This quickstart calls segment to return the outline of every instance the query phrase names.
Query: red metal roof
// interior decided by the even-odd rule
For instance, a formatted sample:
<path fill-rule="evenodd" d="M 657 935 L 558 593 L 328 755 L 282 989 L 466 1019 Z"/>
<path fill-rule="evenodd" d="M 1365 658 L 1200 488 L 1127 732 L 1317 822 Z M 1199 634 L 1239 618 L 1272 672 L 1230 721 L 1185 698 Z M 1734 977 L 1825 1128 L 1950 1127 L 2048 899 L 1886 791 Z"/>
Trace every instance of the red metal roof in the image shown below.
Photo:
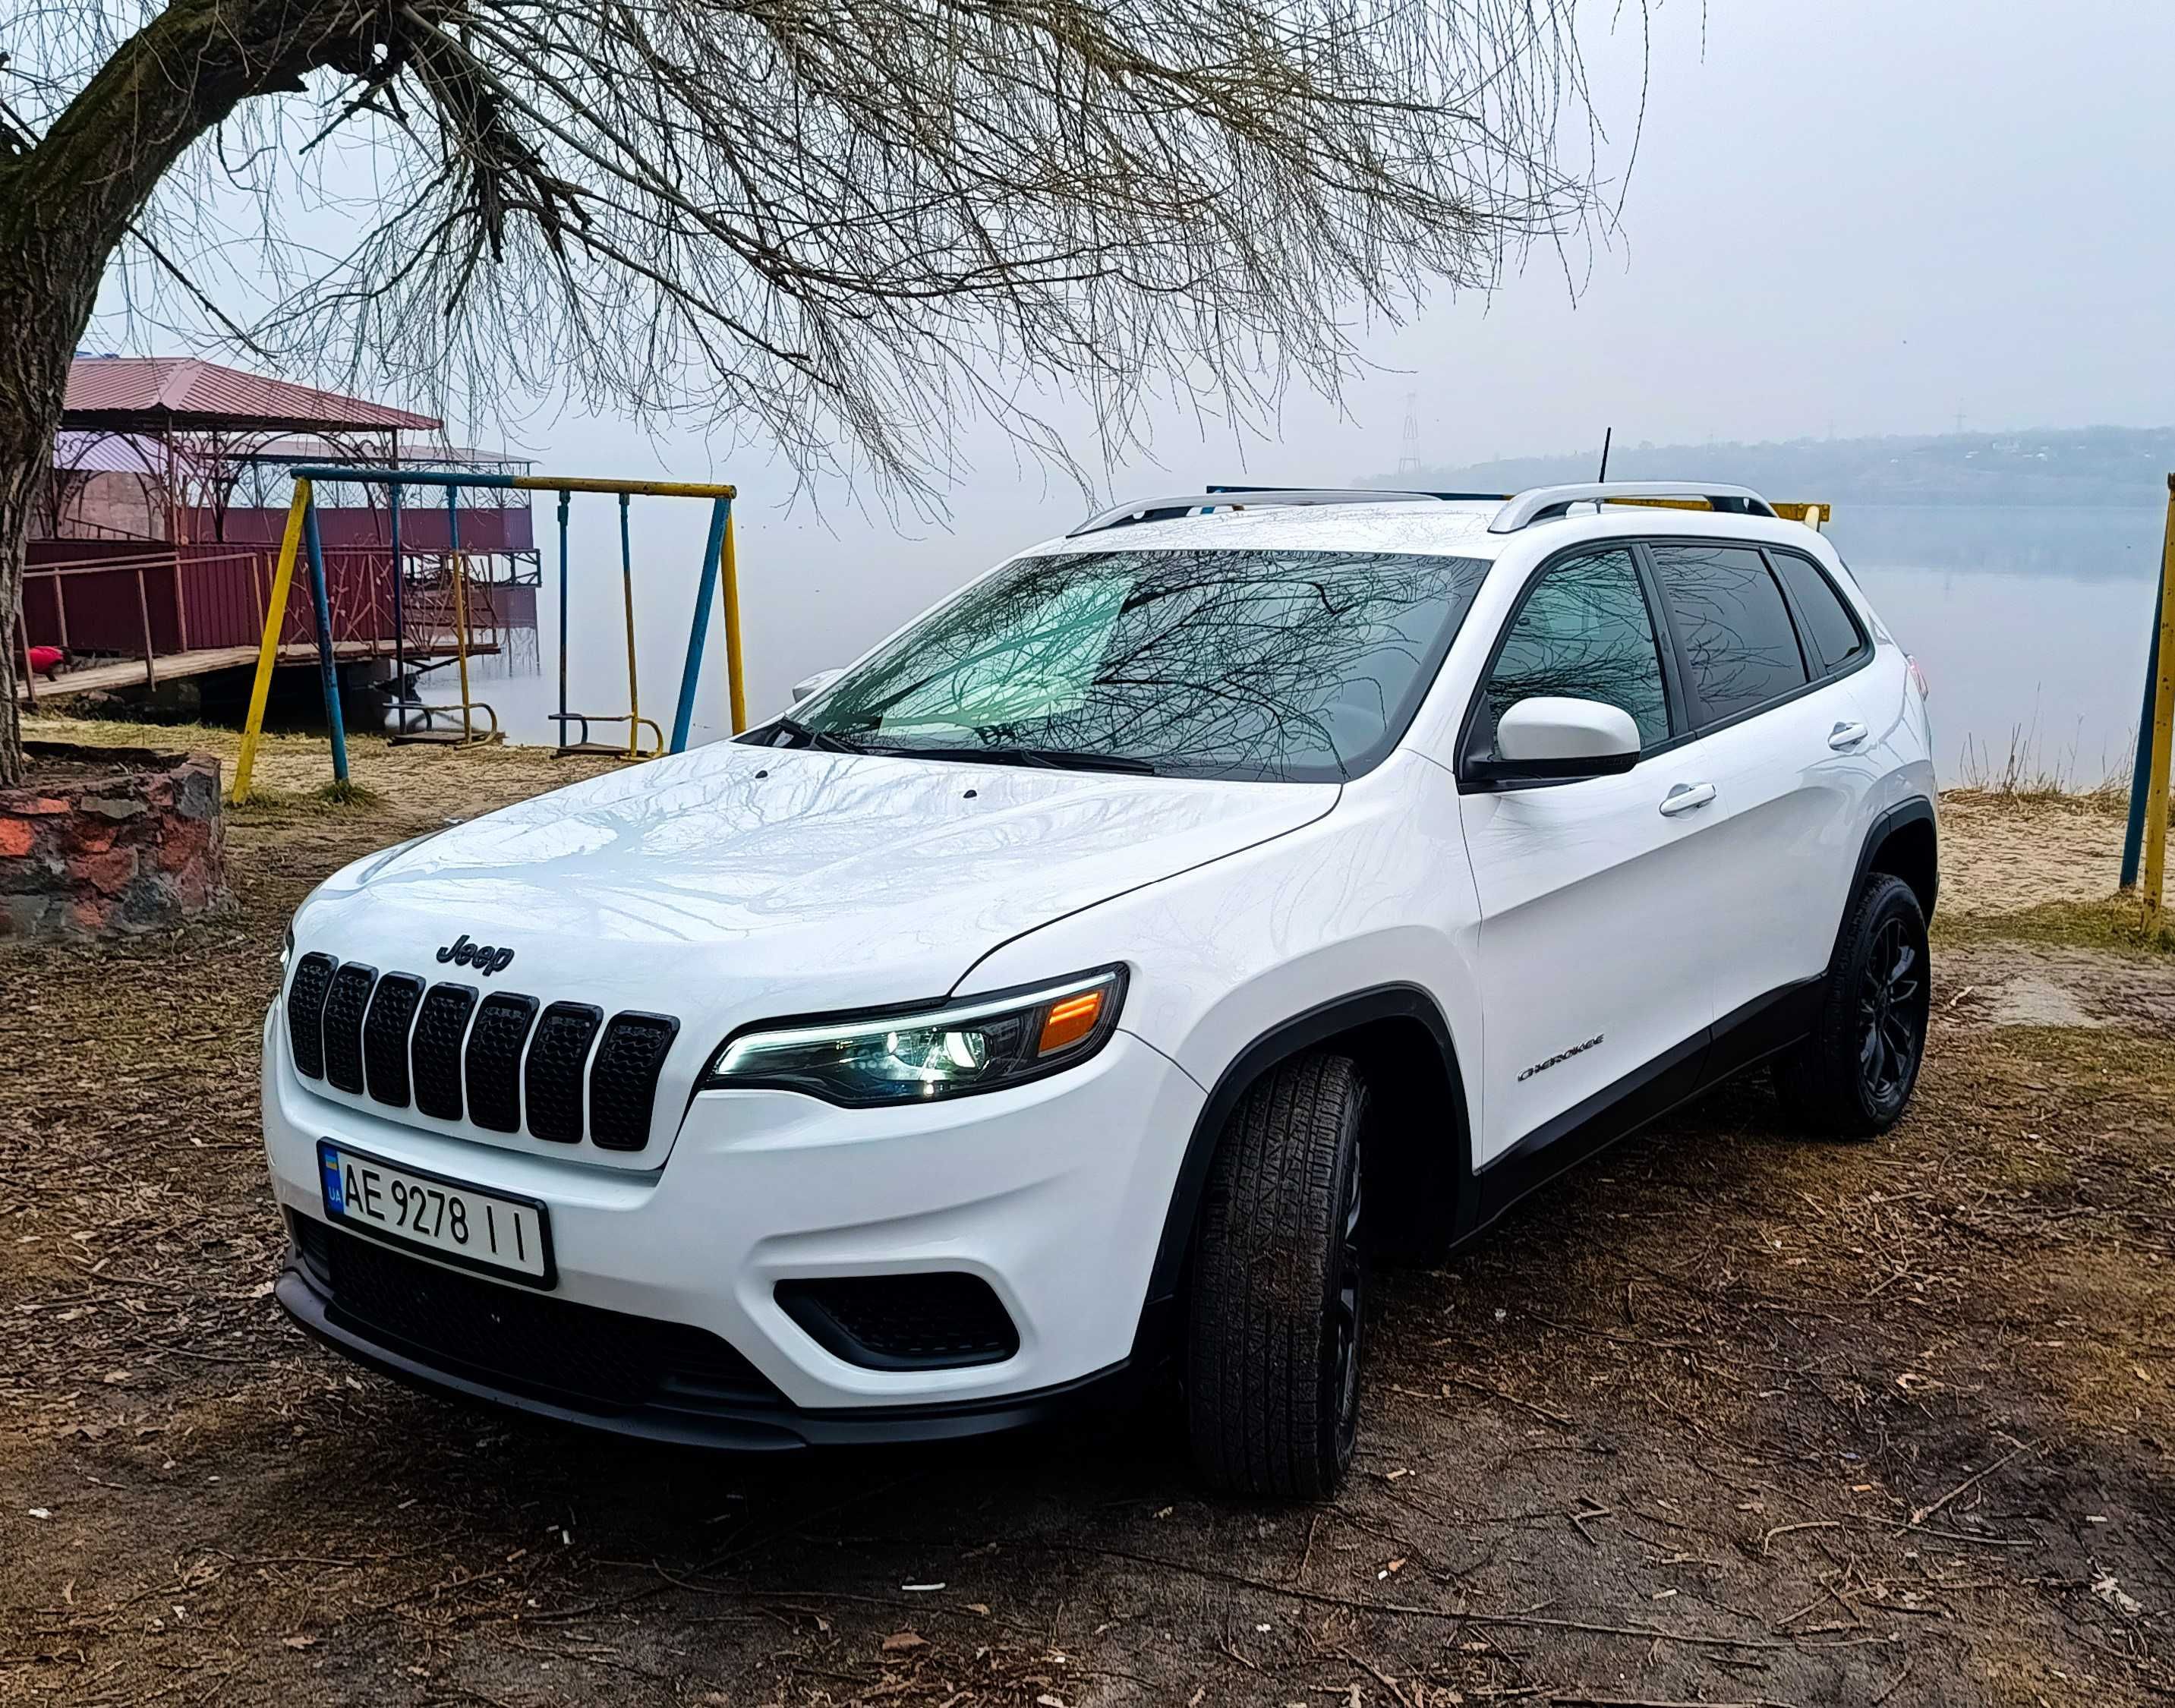
<path fill-rule="evenodd" d="M 62 426 L 117 431 L 220 430 L 294 431 L 437 429 L 443 424 L 435 418 L 191 358 L 79 357 L 70 365 Z"/>

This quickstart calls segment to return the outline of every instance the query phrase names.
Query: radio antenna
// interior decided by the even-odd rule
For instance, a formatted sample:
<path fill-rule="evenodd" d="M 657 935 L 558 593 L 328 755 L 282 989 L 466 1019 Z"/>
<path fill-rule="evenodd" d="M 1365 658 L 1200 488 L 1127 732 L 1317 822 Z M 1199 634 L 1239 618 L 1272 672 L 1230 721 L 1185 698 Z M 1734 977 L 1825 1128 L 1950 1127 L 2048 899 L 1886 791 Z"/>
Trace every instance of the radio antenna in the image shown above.
<path fill-rule="evenodd" d="M 1610 448 L 1613 439 L 1613 427 L 1605 430 L 1604 442 L 1601 455 L 1597 480 L 1605 481 L 1607 477 Z"/>

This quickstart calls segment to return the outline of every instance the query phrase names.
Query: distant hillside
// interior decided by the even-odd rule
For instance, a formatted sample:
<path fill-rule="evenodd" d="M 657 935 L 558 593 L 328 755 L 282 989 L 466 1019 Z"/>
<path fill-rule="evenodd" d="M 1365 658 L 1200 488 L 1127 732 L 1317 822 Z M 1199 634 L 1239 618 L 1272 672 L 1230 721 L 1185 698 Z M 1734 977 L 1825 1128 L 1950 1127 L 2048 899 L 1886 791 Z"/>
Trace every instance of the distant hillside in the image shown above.
<path fill-rule="evenodd" d="M 2095 428 L 2075 430 L 1668 446 L 1616 444 L 1610 456 L 1610 478 L 1709 479 L 1748 485 L 1774 497 L 1859 504 L 2158 506 L 2167 502 L 2167 476 L 2175 469 L 2175 429 Z M 1427 468 L 1416 475 L 1378 475 L 1364 480 L 1365 485 L 1494 492 L 1595 478 L 1598 446 L 1576 453 L 1504 459 L 1475 466 Z"/>

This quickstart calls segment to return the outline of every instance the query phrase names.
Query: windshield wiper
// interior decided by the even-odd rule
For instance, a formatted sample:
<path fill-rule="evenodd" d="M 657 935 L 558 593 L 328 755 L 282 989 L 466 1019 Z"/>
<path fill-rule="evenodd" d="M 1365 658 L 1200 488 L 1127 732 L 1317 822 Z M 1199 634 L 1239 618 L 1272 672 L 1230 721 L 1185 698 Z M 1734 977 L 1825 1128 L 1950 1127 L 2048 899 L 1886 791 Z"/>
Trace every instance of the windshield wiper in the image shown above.
<path fill-rule="evenodd" d="M 1157 767 L 1150 762 L 1129 756 L 1094 751 L 1031 746 L 992 746 L 899 747 L 884 750 L 902 756 L 946 761 L 959 761 L 1082 771 L 1100 771 L 1150 775 L 1159 774 Z"/>
<path fill-rule="evenodd" d="M 772 731 L 790 737 L 792 745 L 839 753 L 862 754 L 868 750 L 827 732 L 815 730 L 789 716 L 780 716 L 773 720 L 769 727 Z"/>

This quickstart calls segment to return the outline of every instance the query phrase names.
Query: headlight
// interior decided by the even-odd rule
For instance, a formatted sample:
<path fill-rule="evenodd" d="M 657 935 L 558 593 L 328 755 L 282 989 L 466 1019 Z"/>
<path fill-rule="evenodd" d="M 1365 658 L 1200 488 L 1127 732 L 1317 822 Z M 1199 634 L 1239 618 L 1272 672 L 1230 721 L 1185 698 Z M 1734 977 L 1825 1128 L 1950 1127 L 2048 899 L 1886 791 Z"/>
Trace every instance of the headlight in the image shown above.
<path fill-rule="evenodd" d="M 283 979 L 291 962 L 295 946 L 295 932 L 291 918 L 285 928 L 283 945 L 279 959 L 279 966 Z"/>
<path fill-rule="evenodd" d="M 1098 1051 L 1115 1028 L 1125 985 L 1125 969 L 1109 967 L 1050 984 L 917 1011 L 844 1017 L 821 1023 L 750 1029 L 730 1038 L 716 1052 L 701 1082 L 702 1088 L 768 1087 L 802 1092 L 836 1103 L 856 1106 L 925 1101 L 1016 1085 L 1079 1063 Z"/>

